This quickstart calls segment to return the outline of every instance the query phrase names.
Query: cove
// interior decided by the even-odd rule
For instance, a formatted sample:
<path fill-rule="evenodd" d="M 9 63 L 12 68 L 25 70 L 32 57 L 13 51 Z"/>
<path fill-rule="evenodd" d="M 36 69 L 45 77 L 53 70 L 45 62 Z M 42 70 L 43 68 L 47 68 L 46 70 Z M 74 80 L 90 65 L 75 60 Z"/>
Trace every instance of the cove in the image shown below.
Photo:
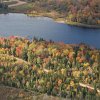
<path fill-rule="evenodd" d="M 0 17 L 0 37 L 7 37 L 13 35 L 17 36 L 28 37 L 30 39 L 32 39 L 34 37 L 43 38 L 47 40 L 52 40 L 56 42 L 63 42 L 69 44 L 85 43 L 90 45 L 91 46 L 98 48 L 100 48 L 100 29 L 87 28 L 71 26 L 66 24 L 60 23 L 55 22 L 53 19 L 46 17 L 28 17 L 28 16 L 24 14 L 10 13 L 8 14 L 1 14 Z"/>

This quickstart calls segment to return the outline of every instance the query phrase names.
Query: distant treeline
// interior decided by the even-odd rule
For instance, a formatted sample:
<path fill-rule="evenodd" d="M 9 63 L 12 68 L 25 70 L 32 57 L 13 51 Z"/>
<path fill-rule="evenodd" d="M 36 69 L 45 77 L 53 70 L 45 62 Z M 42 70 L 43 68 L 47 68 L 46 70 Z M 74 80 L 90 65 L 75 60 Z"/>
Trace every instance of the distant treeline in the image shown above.
<path fill-rule="evenodd" d="M 34 11 L 34 9 L 38 11 L 39 10 L 44 10 L 48 11 L 48 12 L 53 10 L 58 12 L 63 15 L 64 15 L 65 18 L 69 21 L 77 22 L 86 24 L 95 25 L 97 24 L 100 25 L 100 0 L 29 0 L 27 1 L 34 2 L 35 4 L 33 8 Z"/>

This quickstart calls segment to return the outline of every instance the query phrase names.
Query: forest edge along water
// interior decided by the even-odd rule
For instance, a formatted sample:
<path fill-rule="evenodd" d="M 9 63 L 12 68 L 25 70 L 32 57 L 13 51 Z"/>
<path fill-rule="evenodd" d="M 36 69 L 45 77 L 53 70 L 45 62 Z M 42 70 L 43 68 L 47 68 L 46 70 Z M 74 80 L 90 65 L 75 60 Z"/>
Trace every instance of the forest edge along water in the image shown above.
<path fill-rule="evenodd" d="M 33 37 L 43 38 L 47 40 L 52 40 L 56 42 L 63 42 L 69 44 L 74 44 L 85 43 L 90 45 L 91 46 L 98 48 L 100 48 L 100 29 L 89 28 L 85 28 L 81 27 L 72 26 L 62 23 L 58 23 L 53 20 L 53 19 L 46 17 L 30 17 L 24 14 L 12 13 L 8 13 L 10 14 L 1 14 L 0 17 L 0 37 L 10 36 L 13 35 L 17 36 L 28 37 L 30 40 Z"/>

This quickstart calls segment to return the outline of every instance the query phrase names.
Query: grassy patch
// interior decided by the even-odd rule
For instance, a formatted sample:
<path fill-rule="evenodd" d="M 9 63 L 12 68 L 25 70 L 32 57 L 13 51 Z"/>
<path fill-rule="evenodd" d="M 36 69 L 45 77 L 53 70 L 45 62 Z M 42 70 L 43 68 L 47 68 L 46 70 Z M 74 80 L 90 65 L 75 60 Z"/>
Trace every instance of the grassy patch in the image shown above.
<path fill-rule="evenodd" d="M 33 8 L 32 4 L 30 3 L 25 4 L 18 6 L 9 8 L 12 9 L 9 11 L 14 12 L 20 12 L 24 13 Z"/>
<path fill-rule="evenodd" d="M 16 1 L 9 1 L 7 2 L 3 2 L 7 5 L 10 5 L 15 4 L 18 2 Z"/>

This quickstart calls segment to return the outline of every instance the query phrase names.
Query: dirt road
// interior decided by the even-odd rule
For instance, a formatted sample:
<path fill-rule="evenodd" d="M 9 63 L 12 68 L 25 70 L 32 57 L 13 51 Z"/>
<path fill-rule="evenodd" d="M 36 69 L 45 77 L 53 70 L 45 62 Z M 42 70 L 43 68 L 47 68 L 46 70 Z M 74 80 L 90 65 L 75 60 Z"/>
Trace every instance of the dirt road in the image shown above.
<path fill-rule="evenodd" d="M 18 2 L 17 3 L 9 5 L 7 6 L 9 7 L 13 7 L 25 4 L 28 2 L 17 0 L 12 0 L 14 1 Z"/>

